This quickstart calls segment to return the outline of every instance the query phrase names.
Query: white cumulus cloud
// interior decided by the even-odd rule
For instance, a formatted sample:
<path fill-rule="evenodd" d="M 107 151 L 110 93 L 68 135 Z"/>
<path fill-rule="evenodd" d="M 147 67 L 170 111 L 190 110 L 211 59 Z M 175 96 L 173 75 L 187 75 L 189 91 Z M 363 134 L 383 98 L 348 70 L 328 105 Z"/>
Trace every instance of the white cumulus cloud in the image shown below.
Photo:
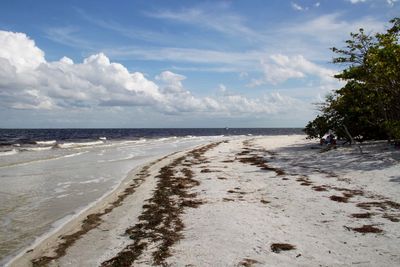
<path fill-rule="evenodd" d="M 41 64 L 45 62 L 44 56 L 44 52 L 37 47 L 36 46 L 34 41 L 30 39 L 23 33 L 17 33 L 5 31 L 0 31 L 0 42 L 1 46 L 0 53 L 0 58 L 7 60 L 11 66 L 15 67 L 16 72 L 20 72 L 26 70 L 38 67 Z"/>
<path fill-rule="evenodd" d="M 155 83 L 145 78 L 143 74 L 139 72 L 130 73 L 122 64 L 113 63 L 102 53 L 90 56 L 81 63 L 74 63 L 71 59 L 64 57 L 58 61 L 47 62 L 44 57 L 44 52 L 35 46 L 34 42 L 24 34 L 0 31 L 0 74 L 0 86 L 1 102 L 6 106 L 14 108 L 27 109 L 31 108 L 44 109 L 60 108 L 72 106 L 77 107 L 88 107 L 98 105 L 122 106 L 131 105 L 145 105 L 162 101 L 163 97 Z"/>
<path fill-rule="evenodd" d="M 0 104 L 4 107 L 16 109 L 68 109 L 122 107 L 130 106 L 134 107 L 141 106 L 165 114 L 218 114 L 226 116 L 241 116 L 245 114 L 269 114 L 291 110 L 301 107 L 301 101 L 276 93 L 268 94 L 258 98 L 249 98 L 241 95 L 229 93 L 224 85 L 219 86 L 223 95 L 200 97 L 195 95 L 183 85 L 186 76 L 169 71 L 165 71 L 156 76 L 154 81 L 150 80 L 142 72 L 131 72 L 121 64 L 113 62 L 103 53 L 92 55 L 84 59 L 80 64 L 65 56 L 57 61 L 48 62 L 45 58 L 44 52 L 35 45 L 34 41 L 22 33 L 0 31 Z M 290 77 L 300 77 L 309 72 L 317 72 L 316 67 L 302 58 L 290 58 L 280 55 L 274 55 L 269 60 L 279 69 L 266 72 L 266 79 L 275 82 Z M 295 65 L 289 66 L 294 59 Z"/>
<path fill-rule="evenodd" d="M 261 79 L 253 80 L 250 86 L 257 86 L 265 83 L 278 84 L 294 78 L 303 78 L 307 76 L 316 76 L 323 81 L 332 81 L 333 79 L 334 71 L 323 67 L 316 64 L 308 60 L 302 55 L 289 56 L 280 54 L 274 54 L 261 61 L 261 64 L 264 71 L 264 77 Z"/>

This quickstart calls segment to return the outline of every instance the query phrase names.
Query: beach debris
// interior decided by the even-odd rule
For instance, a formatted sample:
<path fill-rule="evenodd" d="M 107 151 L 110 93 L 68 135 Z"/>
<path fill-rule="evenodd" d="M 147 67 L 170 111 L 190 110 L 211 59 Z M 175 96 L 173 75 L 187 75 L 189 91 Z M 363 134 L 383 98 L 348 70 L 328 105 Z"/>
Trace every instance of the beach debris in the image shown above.
<path fill-rule="evenodd" d="M 285 175 L 285 173 L 282 169 L 278 168 L 272 167 L 267 164 L 267 160 L 263 157 L 255 155 L 251 155 L 250 157 L 242 157 L 236 158 L 242 163 L 258 166 L 256 167 L 258 167 L 263 170 L 270 171 L 274 171 L 278 176 Z M 238 156 L 242 155 L 239 152 Z"/>
<path fill-rule="evenodd" d="M 252 259 L 246 258 L 244 259 L 240 262 L 239 262 L 238 266 L 250 267 L 257 263 L 261 263 L 259 261 Z"/>
<path fill-rule="evenodd" d="M 296 179 L 296 181 L 301 182 L 300 185 L 305 186 L 309 186 L 313 184 L 308 178 L 307 176 L 303 176 L 301 177 Z"/>
<path fill-rule="evenodd" d="M 334 195 L 330 196 L 330 199 L 333 201 L 345 203 L 349 202 L 348 201 L 348 197 L 343 196 L 339 196 Z"/>
<path fill-rule="evenodd" d="M 273 243 L 271 246 L 271 251 L 275 253 L 280 253 L 281 251 L 285 251 L 294 250 L 296 247 L 294 245 L 286 243 Z"/>
<path fill-rule="evenodd" d="M 382 217 L 383 218 L 390 220 L 388 221 L 396 222 L 400 222 L 400 215 L 398 214 L 389 214 L 385 213 Z"/>
<path fill-rule="evenodd" d="M 207 173 L 218 172 L 222 172 L 218 170 L 212 170 L 208 168 L 204 168 L 206 169 L 203 169 L 199 172 L 203 173 Z"/>
<path fill-rule="evenodd" d="M 368 212 L 366 213 L 355 213 L 351 214 L 351 217 L 356 218 L 372 218 L 370 217 L 374 214 Z"/>
<path fill-rule="evenodd" d="M 329 190 L 325 187 L 327 186 L 321 185 L 323 186 L 314 186 L 311 188 L 315 191 L 320 191 L 318 192 L 327 191 Z"/>
<path fill-rule="evenodd" d="M 400 210 L 400 205 L 399 203 L 388 200 L 387 201 L 383 201 L 379 202 L 378 201 L 366 202 L 358 203 L 357 206 L 358 207 L 369 210 L 370 209 L 374 207 L 384 211 L 390 209 L 398 211 Z"/>
<path fill-rule="evenodd" d="M 361 227 L 349 228 L 356 232 L 363 233 L 363 234 L 368 233 L 380 233 L 384 231 L 378 228 L 373 225 L 364 225 Z"/>

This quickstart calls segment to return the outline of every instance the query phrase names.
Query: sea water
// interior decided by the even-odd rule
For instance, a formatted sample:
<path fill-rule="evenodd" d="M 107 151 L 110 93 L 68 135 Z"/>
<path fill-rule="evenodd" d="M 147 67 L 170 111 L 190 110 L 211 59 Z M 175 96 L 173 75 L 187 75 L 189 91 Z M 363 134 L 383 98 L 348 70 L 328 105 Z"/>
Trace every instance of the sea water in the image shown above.
<path fill-rule="evenodd" d="M 5 264 L 10 258 L 42 236 L 59 226 L 100 198 L 117 187 L 132 169 L 140 165 L 177 151 L 184 150 L 205 143 L 244 135 L 299 134 L 298 129 L 190 129 L 97 129 L 93 130 L 83 129 L 66 129 L 64 130 L 0 130 L 0 265 Z"/>

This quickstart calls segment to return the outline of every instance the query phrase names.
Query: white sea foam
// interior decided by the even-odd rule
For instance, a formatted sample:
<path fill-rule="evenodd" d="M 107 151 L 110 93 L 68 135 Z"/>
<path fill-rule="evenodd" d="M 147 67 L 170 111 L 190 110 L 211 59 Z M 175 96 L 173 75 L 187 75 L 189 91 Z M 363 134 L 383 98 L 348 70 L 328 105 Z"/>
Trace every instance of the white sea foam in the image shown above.
<path fill-rule="evenodd" d="M 144 143 L 148 140 L 144 138 L 141 138 L 141 139 L 133 141 L 134 142 L 138 144 L 143 143 Z"/>
<path fill-rule="evenodd" d="M 7 156 L 16 154 L 19 152 L 15 149 L 11 149 L 13 150 L 2 151 L 0 152 L 0 156 Z"/>
<path fill-rule="evenodd" d="M 36 144 L 41 145 L 49 146 L 52 145 L 54 145 L 58 142 L 55 140 L 51 140 L 49 141 L 36 141 Z"/>
<path fill-rule="evenodd" d="M 64 158 L 68 158 L 81 155 L 90 152 L 88 151 L 82 151 L 84 152 L 79 152 L 71 154 L 66 155 L 61 157 L 55 158 L 53 159 Z"/>
<path fill-rule="evenodd" d="M 57 186 L 60 186 L 69 185 L 73 183 L 69 181 L 67 182 L 63 182 L 57 183 Z"/>
<path fill-rule="evenodd" d="M 4 166 L 0 166 L 0 169 L 3 168 L 13 167 L 18 166 L 22 166 L 30 164 L 32 164 L 40 162 L 55 160 L 63 158 L 68 158 L 78 156 L 90 152 L 88 151 L 82 151 L 84 152 L 79 152 L 71 154 L 61 156 L 51 157 L 39 159 L 32 160 L 21 162 L 12 163 L 3 165 Z M 1 157 L 1 152 L 0 155 Z"/>
<path fill-rule="evenodd" d="M 104 179 L 102 178 L 98 178 L 96 179 L 88 180 L 79 182 L 79 184 L 85 184 L 94 183 L 98 183 L 102 181 Z"/>
<path fill-rule="evenodd" d="M 139 144 L 143 144 L 147 142 L 149 140 L 142 138 L 144 139 L 132 140 L 122 141 L 122 142 L 118 144 L 120 145 L 126 145 Z"/>
<path fill-rule="evenodd" d="M 57 144 L 57 147 L 62 148 L 76 148 L 88 146 L 92 146 L 104 144 L 104 142 L 102 141 L 93 141 L 91 142 L 73 142 Z"/>
<path fill-rule="evenodd" d="M 131 160 L 136 158 L 139 156 L 136 154 L 131 154 L 127 156 L 126 157 L 114 159 L 104 160 L 98 160 L 97 162 L 101 163 L 108 162 L 115 162 L 127 160 Z"/>
<path fill-rule="evenodd" d="M 55 198 L 63 198 L 68 196 L 71 194 L 62 194 L 60 195 L 59 195 Z"/>
<path fill-rule="evenodd" d="M 41 146 L 37 147 L 26 147 L 20 148 L 20 151 L 40 151 L 49 150 L 53 148 L 52 146 Z"/>

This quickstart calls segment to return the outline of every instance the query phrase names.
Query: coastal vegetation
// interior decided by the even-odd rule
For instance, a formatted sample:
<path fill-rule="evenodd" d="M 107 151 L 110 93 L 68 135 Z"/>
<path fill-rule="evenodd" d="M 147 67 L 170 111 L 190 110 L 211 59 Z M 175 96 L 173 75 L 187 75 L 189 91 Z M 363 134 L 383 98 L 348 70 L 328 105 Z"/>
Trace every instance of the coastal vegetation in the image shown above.
<path fill-rule="evenodd" d="M 334 76 L 346 83 L 343 87 L 326 96 L 325 102 L 317 104 L 319 115 L 307 124 L 304 131 L 311 138 L 320 138 L 330 130 L 335 132 L 338 137 L 350 140 L 352 135 L 358 141 L 378 139 L 400 140 L 400 44 L 399 40 L 400 34 L 400 18 L 395 18 L 390 21 L 390 26 L 384 33 L 368 34 L 361 28 L 359 32 L 350 34 L 350 39 L 345 42 L 346 46 L 340 49 L 335 47 L 330 49 L 338 56 L 333 58 L 333 63 L 347 66 L 344 70 Z"/>

